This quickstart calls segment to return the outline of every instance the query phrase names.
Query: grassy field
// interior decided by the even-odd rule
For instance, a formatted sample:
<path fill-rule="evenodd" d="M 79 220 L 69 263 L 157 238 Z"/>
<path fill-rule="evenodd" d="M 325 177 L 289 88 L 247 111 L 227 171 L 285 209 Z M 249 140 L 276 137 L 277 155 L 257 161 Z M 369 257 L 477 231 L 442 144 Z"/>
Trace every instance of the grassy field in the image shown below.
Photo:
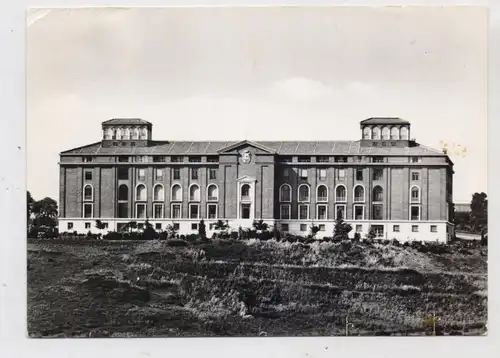
<path fill-rule="evenodd" d="M 74 242 L 39 240 L 28 242 L 28 329 L 31 337 L 125 337 L 166 336 L 301 336 L 346 334 L 346 316 L 353 325 L 348 335 L 430 335 L 433 331 L 427 319 L 434 313 L 441 318 L 436 327 L 437 334 L 458 334 L 477 335 L 486 333 L 487 309 L 487 250 L 474 243 L 460 243 L 450 248 L 450 252 L 439 254 L 424 253 L 413 248 L 390 245 L 345 242 L 339 243 L 290 244 L 272 241 L 216 241 L 209 243 L 191 243 L 187 246 L 175 246 L 169 241 L 127 242 L 86 241 Z"/>

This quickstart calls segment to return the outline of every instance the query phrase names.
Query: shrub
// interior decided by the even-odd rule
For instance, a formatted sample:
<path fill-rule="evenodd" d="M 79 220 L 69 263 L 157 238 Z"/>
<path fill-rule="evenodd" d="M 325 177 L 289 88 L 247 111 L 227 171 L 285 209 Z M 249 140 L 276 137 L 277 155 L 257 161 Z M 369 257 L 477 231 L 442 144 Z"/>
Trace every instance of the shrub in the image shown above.
<path fill-rule="evenodd" d="M 190 242 L 194 242 L 194 241 L 198 240 L 198 238 L 204 239 L 204 238 L 196 234 L 190 234 L 186 236 L 186 241 Z"/>
<path fill-rule="evenodd" d="M 238 232 L 234 231 L 230 234 L 231 239 L 236 240 L 238 239 Z"/>
<path fill-rule="evenodd" d="M 361 236 L 360 233 L 356 232 L 354 235 L 353 241 L 358 242 L 361 240 Z"/>
<path fill-rule="evenodd" d="M 103 239 L 108 240 L 118 240 L 122 239 L 122 235 L 120 233 L 113 231 L 111 231 L 104 235 L 103 234 Z"/>
<path fill-rule="evenodd" d="M 184 234 L 181 234 L 179 237 L 179 239 L 184 241 L 185 239 L 186 241 L 186 238 Z"/>
<path fill-rule="evenodd" d="M 176 247 L 183 247 L 188 246 L 188 243 L 186 241 L 177 239 L 171 239 L 166 241 L 167 246 Z"/>
<path fill-rule="evenodd" d="M 337 218 L 335 221 L 335 225 L 334 230 L 333 237 L 341 240 L 346 239 L 348 239 L 348 235 L 351 230 L 352 230 L 352 226 L 344 221 L 343 218 L 341 211 L 339 210 L 337 214 Z"/>

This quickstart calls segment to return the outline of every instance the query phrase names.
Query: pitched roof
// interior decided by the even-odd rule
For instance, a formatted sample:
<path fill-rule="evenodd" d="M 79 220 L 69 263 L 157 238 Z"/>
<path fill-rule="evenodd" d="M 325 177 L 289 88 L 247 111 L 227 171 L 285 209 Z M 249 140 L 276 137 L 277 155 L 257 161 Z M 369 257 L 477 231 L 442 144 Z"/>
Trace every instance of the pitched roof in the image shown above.
<path fill-rule="evenodd" d="M 407 121 L 397 117 L 372 117 L 367 119 L 360 122 L 361 125 L 390 124 L 390 125 L 399 124 L 409 124 L 411 123 Z"/>
<path fill-rule="evenodd" d="M 360 145 L 360 141 L 246 141 L 266 148 L 274 153 L 281 155 L 383 155 L 396 156 L 400 155 L 405 156 L 409 155 L 420 156 L 445 156 L 443 152 L 418 144 L 411 147 L 365 147 Z M 99 142 L 76 148 L 62 152 L 61 155 L 177 155 L 218 155 L 220 151 L 241 143 L 241 141 L 228 142 L 224 141 L 151 141 L 149 147 L 105 147 Z"/>
<path fill-rule="evenodd" d="M 143 120 L 139 118 L 114 118 L 109 120 L 102 122 L 102 125 L 128 125 L 137 124 L 152 125 L 150 122 Z"/>

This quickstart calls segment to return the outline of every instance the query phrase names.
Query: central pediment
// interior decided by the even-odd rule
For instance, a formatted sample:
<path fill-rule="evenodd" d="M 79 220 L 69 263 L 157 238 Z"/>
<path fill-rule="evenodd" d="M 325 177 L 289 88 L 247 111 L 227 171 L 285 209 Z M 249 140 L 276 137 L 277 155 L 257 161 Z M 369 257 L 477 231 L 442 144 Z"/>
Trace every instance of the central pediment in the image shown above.
<path fill-rule="evenodd" d="M 251 141 L 247 140 L 243 140 L 243 141 L 238 142 L 222 148 L 218 150 L 218 153 L 229 153 L 244 147 L 252 147 L 269 154 L 276 154 L 276 151 L 261 144 Z"/>

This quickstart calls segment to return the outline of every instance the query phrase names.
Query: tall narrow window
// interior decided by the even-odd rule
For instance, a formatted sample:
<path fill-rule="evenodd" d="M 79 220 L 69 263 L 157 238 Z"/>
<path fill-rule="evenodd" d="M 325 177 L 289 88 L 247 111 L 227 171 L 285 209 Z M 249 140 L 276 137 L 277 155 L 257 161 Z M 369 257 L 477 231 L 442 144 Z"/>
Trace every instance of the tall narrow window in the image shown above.
<path fill-rule="evenodd" d="M 382 130 L 382 139 L 385 140 L 389 140 L 390 136 L 390 131 L 388 127 L 383 127 Z"/>
<path fill-rule="evenodd" d="M 85 185 L 84 190 L 84 200 L 87 201 L 92 201 L 93 199 L 93 189 L 91 185 Z"/>
<path fill-rule="evenodd" d="M 174 219 L 180 219 L 181 217 L 181 204 L 172 204 L 171 213 L 171 218 Z"/>
<path fill-rule="evenodd" d="M 161 181 L 163 178 L 163 169 L 159 168 L 157 168 L 156 171 L 156 179 L 157 181 Z"/>
<path fill-rule="evenodd" d="M 399 129 L 396 127 L 392 127 L 391 130 L 391 140 L 399 140 Z"/>
<path fill-rule="evenodd" d="M 373 180 L 382 180 L 383 176 L 383 169 L 381 168 L 374 168 L 373 171 Z"/>
<path fill-rule="evenodd" d="M 383 205 L 381 204 L 373 204 L 372 208 L 373 216 L 373 220 L 383 220 Z"/>
<path fill-rule="evenodd" d="M 217 217 L 217 204 L 208 204 L 207 207 L 207 213 L 208 219 L 216 219 Z"/>
<path fill-rule="evenodd" d="M 215 168 L 209 168 L 209 178 L 210 180 L 214 180 L 217 179 L 217 169 Z"/>
<path fill-rule="evenodd" d="M 83 217 L 86 218 L 92 218 L 93 216 L 93 204 L 89 203 L 84 203 L 83 206 Z"/>
<path fill-rule="evenodd" d="M 121 180 L 128 180 L 129 176 L 129 168 L 125 167 L 118 167 L 118 179 Z"/>
<path fill-rule="evenodd" d="M 310 199 L 310 193 L 309 186 L 307 185 L 302 185 L 300 186 L 299 187 L 299 194 L 298 192 L 299 201 L 304 202 L 308 202 Z"/>
<path fill-rule="evenodd" d="M 190 219 L 198 219 L 199 217 L 199 204 L 190 204 L 189 209 L 190 209 L 189 211 Z"/>
<path fill-rule="evenodd" d="M 340 204 L 342 205 L 335 205 L 335 219 L 341 219 L 339 218 L 345 219 L 346 217 L 346 205 L 344 204 Z"/>
<path fill-rule="evenodd" d="M 381 131 L 379 127 L 374 127 L 372 133 L 374 141 L 375 140 L 380 140 L 381 138 Z"/>
<path fill-rule="evenodd" d="M 283 202 L 290 202 L 291 200 L 291 189 L 290 185 L 286 184 L 283 184 L 280 189 L 280 201 Z"/>
<path fill-rule="evenodd" d="M 420 207 L 417 205 L 412 205 L 411 208 L 410 216 L 410 220 L 415 221 L 420 220 Z"/>
<path fill-rule="evenodd" d="M 138 172 L 138 180 L 141 181 L 145 181 L 146 174 L 146 170 L 141 168 L 142 169 L 138 169 L 137 174 Z"/>
<path fill-rule="evenodd" d="M 244 200 L 249 200 L 250 198 L 250 185 L 246 184 L 244 184 L 241 188 L 241 199 Z"/>
<path fill-rule="evenodd" d="M 363 170 L 364 169 L 358 168 L 356 170 L 356 180 L 359 181 L 363 181 Z"/>
<path fill-rule="evenodd" d="M 327 205 L 323 204 L 321 204 L 317 206 L 317 219 L 320 220 L 326 220 L 327 218 Z"/>
<path fill-rule="evenodd" d="M 324 202 L 328 201 L 328 190 L 326 186 L 324 185 L 320 185 L 317 189 L 317 201 L 320 202 Z"/>
<path fill-rule="evenodd" d="M 372 200 L 375 202 L 382 202 L 383 200 L 383 191 L 382 187 L 378 186 L 375 186 L 373 189 L 373 195 Z"/>
<path fill-rule="evenodd" d="M 327 174 L 327 170 L 325 169 L 319 169 L 319 180 L 326 180 Z"/>
<path fill-rule="evenodd" d="M 354 205 L 354 220 L 364 220 L 364 206 L 362 205 Z"/>
<path fill-rule="evenodd" d="M 153 204 L 154 210 L 154 218 L 158 219 L 159 218 L 163 218 L 164 214 L 164 208 L 163 204 Z"/>
<path fill-rule="evenodd" d="M 198 168 L 191 168 L 191 179 L 193 180 L 197 180 L 198 178 Z"/>
<path fill-rule="evenodd" d="M 345 171 L 346 173 L 345 169 L 337 169 L 337 180 L 344 180 L 345 178 Z"/>
<path fill-rule="evenodd" d="M 303 180 L 307 180 L 308 174 L 308 173 L 307 169 L 300 169 L 300 179 Z"/>
<path fill-rule="evenodd" d="M 163 185 L 159 184 L 157 184 L 154 188 L 154 201 L 164 201 L 164 189 Z"/>
<path fill-rule="evenodd" d="M 286 167 L 283 171 L 283 177 L 285 180 L 289 180 L 290 176 L 289 172 L 291 171 L 287 168 Z"/>
<path fill-rule="evenodd" d="M 136 204 L 136 217 L 139 218 L 146 218 L 146 204 L 139 203 L 141 204 Z"/>
<path fill-rule="evenodd" d="M 364 202 L 364 190 L 363 186 L 359 185 L 357 185 L 354 189 L 354 202 Z"/>
<path fill-rule="evenodd" d="M 280 207 L 280 219 L 285 220 L 289 220 L 291 216 L 290 211 L 290 204 L 282 204 Z"/>
<path fill-rule="evenodd" d="M 174 201 L 182 201 L 182 189 L 180 185 L 178 184 L 176 184 L 172 186 L 171 193 L 171 200 Z"/>
<path fill-rule="evenodd" d="M 344 185 L 338 185 L 336 189 L 336 196 L 335 200 L 338 202 L 345 202 L 346 200 L 346 189 Z"/>
<path fill-rule="evenodd" d="M 299 205 L 299 219 L 302 220 L 308 220 L 309 218 L 309 205 Z"/>
<path fill-rule="evenodd" d="M 192 185 L 190 188 L 190 201 L 200 201 L 200 189 L 198 185 Z"/>
<path fill-rule="evenodd" d="M 217 201 L 218 199 L 218 188 L 215 184 L 211 184 L 207 189 L 207 197 L 208 201 Z"/>
<path fill-rule="evenodd" d="M 147 196 L 146 189 L 145 185 L 141 184 L 136 187 L 136 201 L 146 201 Z"/>
<path fill-rule="evenodd" d="M 85 181 L 92 181 L 92 170 L 86 170 L 85 173 L 85 177 L 84 175 Z"/>
<path fill-rule="evenodd" d="M 409 134 L 408 128 L 406 127 L 402 127 L 400 131 L 400 138 L 403 140 L 408 140 Z"/>
<path fill-rule="evenodd" d="M 176 180 L 180 180 L 181 175 L 180 174 L 180 168 L 173 168 L 173 179 Z"/>
<path fill-rule="evenodd" d="M 372 132 L 370 127 L 365 127 L 363 130 L 363 139 L 371 139 L 372 135 Z"/>
<path fill-rule="evenodd" d="M 414 203 L 419 203 L 420 201 L 420 191 L 418 187 L 417 186 L 413 186 L 411 189 L 411 202 Z"/>
<path fill-rule="evenodd" d="M 129 199 L 128 186 L 124 184 L 123 184 L 119 186 L 118 191 L 118 200 L 121 201 L 128 201 Z"/>

